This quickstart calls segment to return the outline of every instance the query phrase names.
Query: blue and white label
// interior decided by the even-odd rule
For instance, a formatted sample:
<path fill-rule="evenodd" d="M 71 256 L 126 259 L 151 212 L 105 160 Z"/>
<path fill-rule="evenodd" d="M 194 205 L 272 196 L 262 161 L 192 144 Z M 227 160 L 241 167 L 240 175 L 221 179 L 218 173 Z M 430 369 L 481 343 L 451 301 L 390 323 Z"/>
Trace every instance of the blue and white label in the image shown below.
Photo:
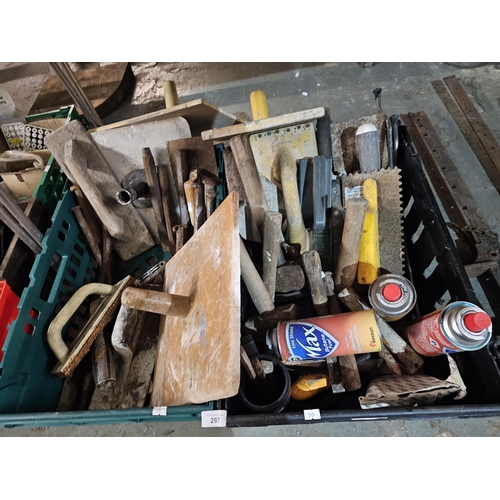
<path fill-rule="evenodd" d="M 444 354 L 448 354 L 453 353 L 460 352 L 459 350 L 455 350 L 447 348 L 448 347 L 444 347 L 443 346 L 442 351 Z"/>
<path fill-rule="evenodd" d="M 285 335 L 288 349 L 291 354 L 290 361 L 294 361 L 310 359 L 324 359 L 333 353 L 339 346 L 339 341 L 328 332 L 320 327 L 307 322 L 289 322 L 285 328 Z"/>

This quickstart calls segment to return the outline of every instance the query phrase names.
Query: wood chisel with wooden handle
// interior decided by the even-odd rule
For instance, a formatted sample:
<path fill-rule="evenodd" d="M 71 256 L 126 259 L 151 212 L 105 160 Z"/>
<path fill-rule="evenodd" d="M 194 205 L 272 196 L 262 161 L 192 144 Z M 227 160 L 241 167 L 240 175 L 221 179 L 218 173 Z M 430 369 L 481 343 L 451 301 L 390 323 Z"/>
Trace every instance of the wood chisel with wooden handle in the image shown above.
<path fill-rule="evenodd" d="M 206 219 L 205 200 L 203 183 L 198 179 L 194 184 L 194 219 L 193 230 L 194 232 L 198 231 L 205 221 Z"/>
<path fill-rule="evenodd" d="M 362 197 L 367 200 L 368 204 L 361 237 L 357 279 L 359 284 L 368 285 L 373 283 L 378 277 L 380 272 L 379 232 L 378 225 L 378 217 L 377 184 L 374 179 L 368 179 L 364 181 L 362 188 L 363 190 Z"/>
<path fill-rule="evenodd" d="M 189 177 L 187 181 L 183 183 L 185 197 L 187 205 L 188 214 L 192 225 L 194 226 L 195 222 L 194 206 L 195 204 L 195 184 L 198 178 L 198 169 L 193 169 L 189 171 Z"/>
<path fill-rule="evenodd" d="M 280 253 L 280 237 L 282 217 L 281 213 L 277 212 L 270 211 L 265 212 L 264 227 L 264 236 L 262 253 L 263 263 L 263 281 L 273 301 L 275 295 L 278 258 Z"/>
<path fill-rule="evenodd" d="M 365 217 L 368 206 L 368 201 L 363 198 L 352 198 L 347 200 L 345 219 L 339 255 L 334 280 L 337 291 L 340 291 L 347 287 L 352 285 L 356 277 L 361 239 Z"/>
<path fill-rule="evenodd" d="M 164 252 L 171 250 L 170 244 L 165 223 L 165 218 L 157 169 L 152 153 L 150 148 L 142 148 L 142 158 L 148 186 L 151 194 L 151 199 L 158 232 L 159 239 Z"/>
<path fill-rule="evenodd" d="M 181 150 L 175 150 L 171 153 L 169 153 L 174 175 L 176 188 L 178 196 L 180 216 L 181 225 L 188 225 L 190 221 L 186 200 L 184 188 L 184 182 L 188 180 L 189 172 L 189 168 L 187 162 L 187 151 Z M 167 142 L 167 150 L 169 149 Z"/>

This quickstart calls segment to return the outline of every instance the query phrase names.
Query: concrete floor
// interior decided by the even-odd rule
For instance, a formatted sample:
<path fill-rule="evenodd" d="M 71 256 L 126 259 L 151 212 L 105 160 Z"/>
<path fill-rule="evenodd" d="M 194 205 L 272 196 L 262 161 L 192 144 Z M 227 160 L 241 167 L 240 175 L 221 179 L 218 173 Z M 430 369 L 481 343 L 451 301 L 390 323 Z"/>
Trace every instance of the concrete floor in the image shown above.
<path fill-rule="evenodd" d="M 251 91 L 260 88 L 266 92 L 270 114 L 275 115 L 321 106 L 329 106 L 334 122 L 374 114 L 376 109 L 372 91 L 374 87 L 383 87 L 382 106 L 387 115 L 421 111 L 426 112 L 493 230 L 500 234 L 500 198 L 432 87 L 431 81 L 455 74 L 473 99 L 493 134 L 500 140 L 499 86 L 500 80 L 500 64 L 488 63 L 472 68 L 457 67 L 447 63 L 375 63 L 372 67 L 364 68 L 354 63 L 132 63 L 137 83 L 119 108 L 104 119 L 106 123 L 163 108 L 162 80 L 175 80 L 181 103 L 200 97 L 232 113 L 241 112 L 251 115 L 248 98 Z M 250 428 L 202 429 L 199 423 L 157 423 L 27 429 L 0 429 L 0 436 L 293 436 L 499 436 L 500 418 L 479 418 L 423 421 L 382 421 L 312 424 Z M 10 93 L 22 113 L 27 113 L 51 70 L 47 63 L 0 63 L 0 85 Z"/>

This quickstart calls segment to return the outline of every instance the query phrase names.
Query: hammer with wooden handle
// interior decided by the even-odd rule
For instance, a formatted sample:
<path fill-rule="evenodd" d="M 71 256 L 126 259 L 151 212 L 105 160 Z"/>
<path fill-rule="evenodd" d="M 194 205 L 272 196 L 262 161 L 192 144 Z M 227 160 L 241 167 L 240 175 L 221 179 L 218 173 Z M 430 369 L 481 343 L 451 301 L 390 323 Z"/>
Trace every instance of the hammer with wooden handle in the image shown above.
<path fill-rule="evenodd" d="M 368 206 L 368 201 L 363 198 L 352 198 L 347 200 L 346 207 L 345 219 L 340 248 L 334 280 L 337 291 L 340 291 L 347 287 L 352 285 L 356 277 L 359 258 L 360 243 L 363 229 L 364 221 Z"/>
<path fill-rule="evenodd" d="M 312 301 L 318 315 L 321 316 L 329 315 L 328 298 L 322 276 L 321 260 L 319 254 L 316 250 L 310 250 L 302 254 L 302 260 L 304 271 L 307 277 L 311 291 Z"/>

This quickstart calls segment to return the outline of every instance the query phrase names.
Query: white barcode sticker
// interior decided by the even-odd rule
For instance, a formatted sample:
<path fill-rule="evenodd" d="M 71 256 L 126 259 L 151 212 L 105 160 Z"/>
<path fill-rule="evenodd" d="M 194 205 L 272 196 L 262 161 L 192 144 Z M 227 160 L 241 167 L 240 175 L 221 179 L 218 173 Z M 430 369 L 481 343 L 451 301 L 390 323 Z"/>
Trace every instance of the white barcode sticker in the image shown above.
<path fill-rule="evenodd" d="M 351 188 L 347 187 L 344 190 L 344 203 L 346 203 L 348 199 L 358 198 L 362 197 L 362 186 L 356 186 Z"/>
<path fill-rule="evenodd" d="M 157 416 L 166 416 L 167 414 L 167 408 L 166 406 L 162 406 L 160 407 L 153 407 L 152 414 L 152 415 Z"/>
<path fill-rule="evenodd" d="M 213 410 L 209 411 L 201 411 L 201 427 L 226 427 L 227 411 L 225 410 Z"/>
<path fill-rule="evenodd" d="M 320 411 L 319 409 L 311 409 L 307 410 L 304 410 L 304 419 L 307 420 L 321 420 L 321 416 Z"/>

